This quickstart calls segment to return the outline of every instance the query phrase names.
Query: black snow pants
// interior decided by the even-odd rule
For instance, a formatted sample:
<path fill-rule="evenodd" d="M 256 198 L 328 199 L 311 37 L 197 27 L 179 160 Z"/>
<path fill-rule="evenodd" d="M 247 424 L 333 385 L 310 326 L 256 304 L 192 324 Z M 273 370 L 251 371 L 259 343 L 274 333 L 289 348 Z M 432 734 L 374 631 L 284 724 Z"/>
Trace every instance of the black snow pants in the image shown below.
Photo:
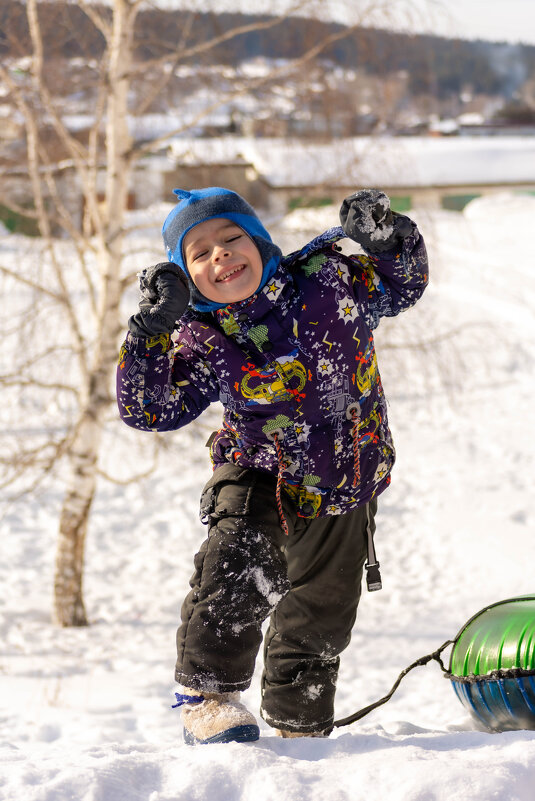
<path fill-rule="evenodd" d="M 261 714 L 270 725 L 292 731 L 323 731 L 331 729 L 334 717 L 334 698 L 340 653 L 348 646 L 360 596 L 363 567 L 367 553 L 367 528 L 369 520 L 373 530 L 376 501 L 347 514 L 310 520 L 298 517 L 294 503 L 283 495 L 284 511 L 290 534 L 283 533 L 276 506 L 274 476 L 228 464 L 217 469 L 204 489 L 201 500 L 201 514 L 209 526 L 208 537 L 195 557 L 195 569 L 182 610 L 182 623 L 177 633 L 176 680 L 182 685 L 204 691 L 227 692 L 249 687 L 262 637 L 262 623 L 271 615 L 265 638 Z"/>

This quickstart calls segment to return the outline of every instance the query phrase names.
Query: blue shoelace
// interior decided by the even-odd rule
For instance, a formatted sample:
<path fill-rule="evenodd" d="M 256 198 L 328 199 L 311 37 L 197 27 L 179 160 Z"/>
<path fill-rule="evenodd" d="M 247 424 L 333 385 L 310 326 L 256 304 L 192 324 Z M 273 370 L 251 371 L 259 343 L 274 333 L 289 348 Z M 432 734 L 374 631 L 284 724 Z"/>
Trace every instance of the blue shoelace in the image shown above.
<path fill-rule="evenodd" d="M 172 705 L 172 708 L 177 708 L 185 704 L 194 703 L 199 703 L 205 700 L 203 695 L 195 696 L 187 695 L 179 693 L 175 693 L 175 695 L 177 702 L 176 704 Z"/>

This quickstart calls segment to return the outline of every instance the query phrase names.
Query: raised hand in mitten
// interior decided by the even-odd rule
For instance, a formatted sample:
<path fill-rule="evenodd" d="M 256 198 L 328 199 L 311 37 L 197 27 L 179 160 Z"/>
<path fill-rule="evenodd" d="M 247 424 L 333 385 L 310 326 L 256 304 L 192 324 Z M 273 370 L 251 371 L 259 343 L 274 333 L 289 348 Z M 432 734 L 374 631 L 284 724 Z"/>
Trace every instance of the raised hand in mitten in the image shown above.
<path fill-rule="evenodd" d="M 391 210 L 389 198 L 384 192 L 374 189 L 367 189 L 358 191 L 344 199 L 340 209 L 340 219 L 342 227 L 347 236 L 360 244 L 367 250 L 373 253 L 378 253 L 389 250 L 397 246 L 413 229 L 410 219 Z"/>
<path fill-rule="evenodd" d="M 164 262 L 150 267 L 143 271 L 140 277 L 140 283 L 141 297 L 139 305 L 139 312 L 131 317 L 128 323 L 130 332 L 139 337 L 152 337 L 164 333 L 170 334 L 174 330 L 176 321 L 180 318 L 186 309 L 190 298 L 190 292 L 186 277 L 180 267 L 171 262 Z"/>

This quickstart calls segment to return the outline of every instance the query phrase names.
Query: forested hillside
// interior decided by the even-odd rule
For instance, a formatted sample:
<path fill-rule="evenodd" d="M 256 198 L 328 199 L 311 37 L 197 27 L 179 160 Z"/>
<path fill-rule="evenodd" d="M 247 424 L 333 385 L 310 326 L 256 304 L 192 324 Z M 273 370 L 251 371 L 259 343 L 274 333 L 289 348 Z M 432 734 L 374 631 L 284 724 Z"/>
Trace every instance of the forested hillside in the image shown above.
<path fill-rule="evenodd" d="M 443 38 L 434 36 L 391 33 L 383 30 L 362 28 L 323 51 L 322 58 L 346 69 L 363 69 L 371 75 L 380 76 L 406 70 L 409 75 L 409 91 L 413 96 L 430 92 L 441 99 L 462 91 L 467 82 L 475 94 L 499 95 L 509 99 L 535 70 L 535 46 L 527 46 Z M 140 13 L 137 22 L 138 58 L 143 59 L 187 47 L 242 24 L 269 20 L 268 16 L 171 11 L 152 9 Z M 300 18 L 292 18 L 279 25 L 246 33 L 233 40 L 231 48 L 225 43 L 193 58 L 198 63 L 237 64 L 258 56 L 276 59 L 292 59 L 302 54 L 314 42 L 320 41 L 344 26 Z M 45 42 L 45 56 L 99 58 L 104 45 L 101 35 L 77 5 L 41 1 L 39 8 Z M 16 0 L 3 0 L 0 10 L 0 56 L 19 57 L 31 51 L 24 4 Z"/>

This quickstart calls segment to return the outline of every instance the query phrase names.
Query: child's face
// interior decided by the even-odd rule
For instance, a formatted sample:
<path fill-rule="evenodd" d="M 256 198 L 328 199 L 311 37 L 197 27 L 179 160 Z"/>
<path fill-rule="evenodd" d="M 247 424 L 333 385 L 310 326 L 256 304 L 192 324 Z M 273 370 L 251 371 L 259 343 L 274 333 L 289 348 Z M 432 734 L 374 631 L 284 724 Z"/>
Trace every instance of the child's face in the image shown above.
<path fill-rule="evenodd" d="M 190 275 L 197 288 L 208 299 L 225 305 L 246 299 L 257 291 L 263 272 L 261 255 L 253 240 L 237 225 L 227 218 L 214 218 L 198 224 L 187 233 L 183 241 L 184 258 Z"/>

